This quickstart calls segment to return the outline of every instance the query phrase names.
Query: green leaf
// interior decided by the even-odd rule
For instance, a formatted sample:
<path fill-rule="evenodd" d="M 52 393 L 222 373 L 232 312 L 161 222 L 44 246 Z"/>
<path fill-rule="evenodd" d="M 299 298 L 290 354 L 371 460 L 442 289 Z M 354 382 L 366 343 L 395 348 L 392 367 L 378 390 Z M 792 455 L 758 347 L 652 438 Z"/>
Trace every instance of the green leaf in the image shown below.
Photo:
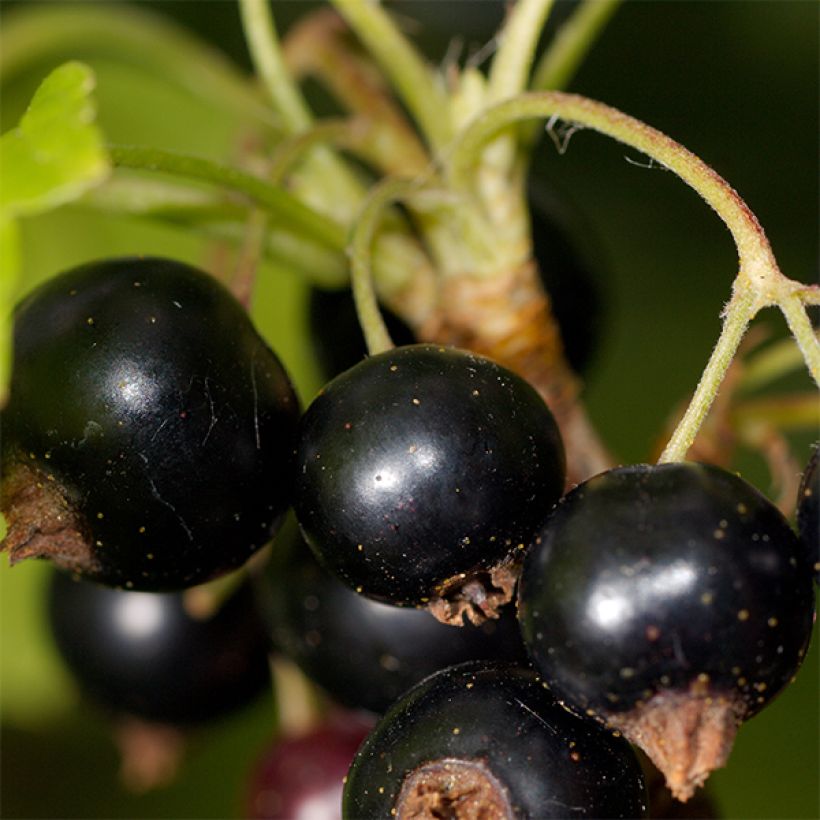
<path fill-rule="evenodd" d="M 19 233 L 16 221 L 0 212 L 0 408 L 4 406 L 7 396 L 7 387 L 10 377 L 11 359 L 12 303 L 14 290 L 19 270 Z"/>
<path fill-rule="evenodd" d="M 236 120 L 262 123 L 275 134 L 280 131 L 279 119 L 266 104 L 255 84 L 218 49 L 209 45 L 165 15 L 158 14 L 138 4 L 118 2 L 72 3 L 20 3 L 5 15 L 0 32 L 0 79 L 5 87 L 41 66 L 50 66 L 69 58 L 82 59 L 94 65 L 115 64 L 161 80 L 165 88 L 173 88 L 203 102 Z M 208 17 L 212 11 L 202 8 L 202 16 Z"/>
<path fill-rule="evenodd" d="M 88 66 L 78 62 L 69 62 L 55 69 L 40 85 L 18 127 L 0 137 L 0 210 L 6 217 L 35 214 L 56 207 L 74 199 L 104 179 L 109 173 L 110 163 L 104 148 L 102 134 L 94 123 L 95 107 L 91 94 L 95 84 L 94 74 Z"/>

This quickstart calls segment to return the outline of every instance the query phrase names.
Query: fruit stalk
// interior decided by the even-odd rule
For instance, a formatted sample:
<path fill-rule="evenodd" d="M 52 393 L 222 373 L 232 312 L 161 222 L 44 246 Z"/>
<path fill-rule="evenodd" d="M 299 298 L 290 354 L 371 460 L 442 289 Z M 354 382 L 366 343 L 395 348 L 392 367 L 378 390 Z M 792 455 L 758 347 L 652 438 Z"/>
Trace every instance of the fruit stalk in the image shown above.
<path fill-rule="evenodd" d="M 580 127 L 589 127 L 638 150 L 676 174 L 699 194 L 724 222 L 732 235 L 738 252 L 739 270 L 735 278 L 732 297 L 724 313 L 724 328 L 689 407 L 661 458 L 663 463 L 683 459 L 714 399 L 723 377 L 749 322 L 762 307 L 776 305 L 784 314 L 814 379 L 820 383 L 820 347 L 805 311 L 805 305 L 816 303 L 819 289 L 789 279 L 780 271 L 765 233 L 754 214 L 738 193 L 705 162 L 663 133 L 613 108 L 581 96 L 559 92 L 522 94 L 485 111 L 461 134 L 450 157 L 448 176 L 451 186 L 471 203 L 479 197 L 474 180 L 475 167 L 487 143 L 515 122 L 542 117 L 561 118 Z"/>

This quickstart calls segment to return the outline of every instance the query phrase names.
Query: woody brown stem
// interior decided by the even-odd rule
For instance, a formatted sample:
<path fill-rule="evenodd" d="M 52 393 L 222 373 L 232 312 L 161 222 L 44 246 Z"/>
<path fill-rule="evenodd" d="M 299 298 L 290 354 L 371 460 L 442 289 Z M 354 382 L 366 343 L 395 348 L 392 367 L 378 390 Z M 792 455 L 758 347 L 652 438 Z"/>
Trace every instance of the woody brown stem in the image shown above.
<path fill-rule="evenodd" d="M 530 260 L 505 274 L 486 278 L 462 276 L 449 278 L 442 283 L 437 310 L 419 330 L 420 338 L 472 350 L 493 359 L 527 379 L 538 391 L 553 413 L 561 431 L 567 451 L 569 485 L 577 483 L 612 466 L 613 461 L 590 422 L 580 398 L 580 381 L 566 363 L 557 325 L 552 314 L 549 298 L 541 286 L 534 260 Z"/>

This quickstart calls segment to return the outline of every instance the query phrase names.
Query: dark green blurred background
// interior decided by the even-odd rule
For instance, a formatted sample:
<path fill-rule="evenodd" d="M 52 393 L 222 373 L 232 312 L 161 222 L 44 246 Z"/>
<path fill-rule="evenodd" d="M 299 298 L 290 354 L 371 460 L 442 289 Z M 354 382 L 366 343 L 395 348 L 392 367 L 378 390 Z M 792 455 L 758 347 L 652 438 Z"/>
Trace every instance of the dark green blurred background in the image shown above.
<path fill-rule="evenodd" d="M 764 225 L 785 274 L 815 282 L 818 256 L 818 5 L 814 2 L 629 2 L 617 13 L 570 88 L 614 105 L 668 133 L 706 160 L 738 189 Z M 625 161 L 633 153 L 595 134 L 581 132 L 563 157 L 545 140 L 537 156 L 537 172 L 579 207 L 604 263 L 606 309 L 605 340 L 587 380 L 591 416 L 622 461 L 646 460 L 671 411 L 692 390 L 719 330 L 719 311 L 729 295 L 736 255 L 724 225 L 675 176 Z M 194 818 L 238 816 L 247 768 L 275 729 L 272 700 L 196 735 L 178 781 L 171 787 L 138 797 L 123 793 L 116 780 L 117 757 L 104 721 L 82 702 L 55 657 L 44 629 L 41 601 L 44 566 L 23 564 L 10 571 L 3 560 L 0 569 L 0 707 L 2 711 L 2 817 L 141 817 Z M 728 768 L 713 775 L 710 786 L 726 818 L 819 817 L 818 651 L 815 645 L 795 684 L 741 732 Z M 232 150 L 237 123 L 218 116 L 201 100 L 168 88 L 162 79 L 106 60 L 90 61 L 99 74 L 100 121 L 113 141 L 154 144 L 222 158 Z M 167 253 L 208 267 L 214 256 L 210 244 L 171 229 L 70 208 L 24 223 L 25 286 L 74 264 L 98 256 L 127 253 Z M 260 326 L 292 372 L 306 403 L 319 383 L 303 328 L 304 288 L 296 279 L 262 274 L 254 312 Z M 437 60 L 459 24 L 467 45 L 481 46 L 502 16 L 500 2 L 406 2 L 394 4 Z M 237 10 L 231 1 L 191 2 L 142 2 L 137 5 L 174 17 L 227 51 L 247 71 Z M 2 80 L 2 131 L 13 126 L 48 65 Z M 755 455 L 741 454 L 738 466 L 766 492 L 768 478 Z M 305 2 L 276 3 L 281 27 L 311 6 Z M 40 3 L 4 2 L 0 8 L 3 21 Z M 784 325 L 777 314 L 769 310 L 757 320 L 782 336 Z M 808 378 L 798 376 L 788 387 L 808 387 Z M 807 456 L 808 435 L 794 441 Z M 558 3 L 556 18 L 565 14 L 569 4 Z"/>

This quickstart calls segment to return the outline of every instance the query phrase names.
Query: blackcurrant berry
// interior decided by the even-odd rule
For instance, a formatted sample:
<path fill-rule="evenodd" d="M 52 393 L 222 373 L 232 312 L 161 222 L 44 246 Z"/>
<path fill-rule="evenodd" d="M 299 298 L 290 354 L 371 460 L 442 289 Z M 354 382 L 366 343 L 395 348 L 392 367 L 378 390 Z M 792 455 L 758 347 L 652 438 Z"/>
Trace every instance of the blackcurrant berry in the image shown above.
<path fill-rule="evenodd" d="M 517 561 L 548 509 L 562 493 L 565 468 L 562 442 L 552 415 L 536 391 L 520 377 L 489 360 L 466 352 L 429 345 L 414 345 L 372 356 L 339 376 L 322 390 L 302 418 L 299 437 L 294 507 L 306 538 L 323 565 L 357 591 L 379 600 L 400 605 L 427 605 L 442 620 L 461 624 L 463 614 L 479 622 L 512 597 Z"/>
<path fill-rule="evenodd" d="M 89 699 L 119 715 L 130 715 L 157 722 L 181 725 L 207 722 L 247 705 L 270 684 L 267 633 L 256 611 L 253 592 L 248 583 L 241 585 L 214 613 L 200 618 L 186 610 L 184 593 L 153 593 L 118 590 L 78 580 L 61 571 L 55 571 L 48 592 L 48 621 L 59 653 Z"/>
<path fill-rule="evenodd" d="M 302 818 L 306 820 L 340 820 L 343 782 L 356 752 L 372 727 L 372 722 L 361 716 L 348 713 L 334 713 L 328 720 L 304 734 L 289 736 L 277 739 L 262 755 L 253 773 L 246 802 L 247 808 L 246 817 L 261 820 L 279 820 L 283 818 Z"/>
<path fill-rule="evenodd" d="M 292 479 L 292 453 L 299 410 L 296 396 L 281 363 L 259 335 L 241 305 L 214 278 L 177 261 L 143 257 L 105 260 L 84 265 L 51 279 L 23 300 L 15 313 L 14 360 L 9 403 L 3 414 L 3 510 L 10 526 L 5 545 L 13 562 L 28 557 L 48 557 L 64 568 L 109 585 L 144 590 L 168 590 L 193 585 L 239 565 L 270 538 L 287 506 Z"/>
<path fill-rule="evenodd" d="M 820 441 L 812 446 L 812 452 L 800 483 L 797 506 L 797 520 L 799 536 L 808 554 L 809 560 L 813 566 L 816 580 L 820 583 L 820 471 L 818 471 L 818 459 L 820 455 Z"/>
<path fill-rule="evenodd" d="M 414 684 L 441 668 L 474 659 L 492 659 L 528 663 L 512 605 L 503 606 L 498 620 L 489 620 L 478 626 L 467 624 L 460 630 L 439 622 L 426 611 L 392 606 L 361 596 L 320 567 L 296 529 L 287 527 L 277 538 L 275 553 L 264 574 L 264 601 L 274 647 L 297 663 L 304 673 L 338 702 L 350 707 L 381 713 Z"/>
<path fill-rule="evenodd" d="M 628 742 L 594 723 L 576 718 L 558 704 L 533 671 L 499 664 L 469 663 L 439 671 L 413 688 L 385 714 L 358 752 L 349 773 L 342 800 L 344 818 L 499 818 L 640 817 L 646 815 L 646 794 L 640 765 Z"/>
<path fill-rule="evenodd" d="M 570 708 L 605 721 L 644 749 L 664 773 L 673 795 L 685 800 L 728 756 L 737 726 L 762 708 L 795 675 L 809 643 L 814 613 L 813 589 L 807 559 L 787 521 L 772 503 L 740 478 L 712 465 L 680 464 L 623 467 L 595 476 L 566 495 L 553 511 L 525 562 L 519 590 L 519 616 L 525 640 L 536 666 L 556 695 Z"/>

